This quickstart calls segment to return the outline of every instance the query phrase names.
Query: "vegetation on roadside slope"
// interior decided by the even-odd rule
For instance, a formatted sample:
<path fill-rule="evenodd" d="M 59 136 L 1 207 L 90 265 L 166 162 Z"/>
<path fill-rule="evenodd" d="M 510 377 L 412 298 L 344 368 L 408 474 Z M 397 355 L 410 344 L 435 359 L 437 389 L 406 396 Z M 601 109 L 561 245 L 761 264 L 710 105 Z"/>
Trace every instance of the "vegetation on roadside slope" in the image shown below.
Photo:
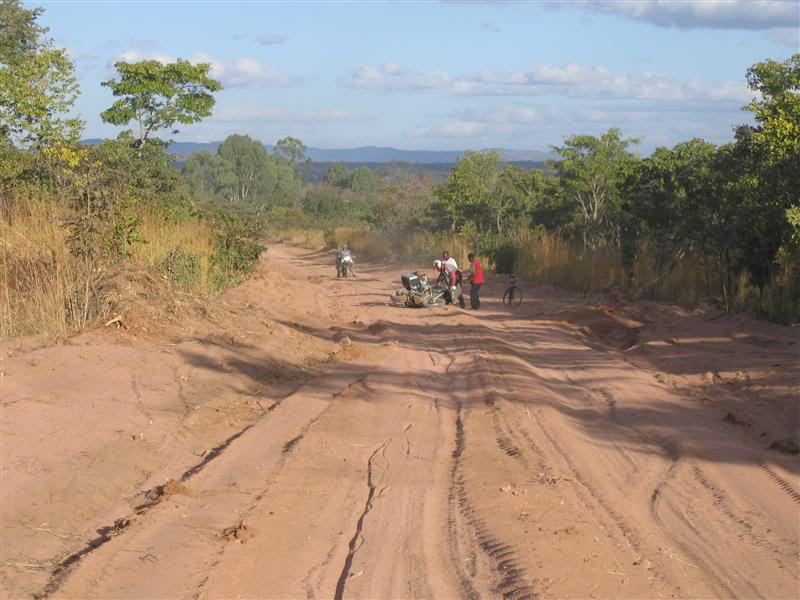
<path fill-rule="evenodd" d="M 245 214 L 191 192 L 188 181 L 174 169 L 161 141 L 152 136 L 162 129 L 174 130 L 176 123 L 193 123 L 210 113 L 219 84 L 207 76 L 208 65 L 192 65 L 182 60 L 170 66 L 147 60 L 136 64 L 117 63 L 120 80 L 108 82 L 118 100 L 102 117 L 115 124 L 138 123 L 138 137 L 125 130 L 118 138 L 90 147 L 76 143 L 82 126 L 80 120 L 65 117 L 79 93 L 71 62 L 62 49 L 54 49 L 45 29 L 36 24 L 41 9 L 26 10 L 17 0 L 4 0 L 0 5 L 0 249 L 0 337 L 32 333 L 64 336 L 110 313 L 115 298 L 107 282 L 126 267 L 151 270 L 175 292 L 210 295 L 240 281 L 252 269 L 262 248 L 254 239 L 260 233 L 256 223 Z"/>

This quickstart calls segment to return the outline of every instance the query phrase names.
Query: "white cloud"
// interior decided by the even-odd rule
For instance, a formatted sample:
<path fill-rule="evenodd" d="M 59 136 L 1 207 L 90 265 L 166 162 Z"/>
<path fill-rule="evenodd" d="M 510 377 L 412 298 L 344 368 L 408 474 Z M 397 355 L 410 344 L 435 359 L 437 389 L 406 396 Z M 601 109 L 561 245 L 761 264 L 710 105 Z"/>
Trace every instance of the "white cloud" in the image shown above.
<path fill-rule="evenodd" d="M 146 55 L 143 55 L 134 50 L 129 50 L 121 53 L 117 60 L 130 63 L 145 60 L 155 60 L 163 64 L 175 62 L 176 58 L 168 55 L 158 53 Z"/>
<path fill-rule="evenodd" d="M 213 121 L 239 123 L 268 122 L 281 122 L 285 121 L 287 117 L 286 112 L 281 109 L 268 107 L 238 106 L 233 107 L 221 107 L 215 110 L 212 117 Z"/>
<path fill-rule="evenodd" d="M 694 137 L 702 137 L 714 143 L 723 143 L 731 140 L 732 124 L 750 120 L 734 106 L 723 110 L 707 110 L 706 106 L 697 109 L 692 105 L 673 105 L 665 111 L 659 103 L 643 102 L 632 106 L 628 101 L 614 101 L 610 103 L 595 103 L 591 106 L 565 106 L 561 104 L 514 104 L 484 107 L 435 117 L 435 125 L 415 127 L 409 134 L 415 138 L 443 142 L 458 139 L 463 144 L 544 149 L 548 144 L 560 144 L 564 137 L 576 133 L 598 135 L 612 127 L 621 127 L 626 136 L 641 137 L 643 141 L 642 150 L 648 152 L 658 145 L 670 145 Z"/>
<path fill-rule="evenodd" d="M 70 46 L 64 48 L 68 57 L 74 62 L 91 63 L 95 63 L 100 60 L 100 56 L 94 52 L 86 51 L 82 51 Z"/>
<path fill-rule="evenodd" d="M 800 28 L 800 6 L 797 0 L 638 0 L 595 0 L 590 2 L 576 2 L 575 4 L 588 10 L 610 13 L 664 27 L 675 27 L 685 29 L 705 28 L 718 29 L 738 29 L 759 30 L 783 27 Z"/>
<path fill-rule="evenodd" d="M 256 42 L 263 46 L 280 45 L 284 44 L 287 40 L 286 36 L 281 35 L 277 34 L 263 34 L 255 38 Z"/>
<path fill-rule="evenodd" d="M 767 32 L 767 37 L 774 42 L 795 50 L 796 51 L 800 51 L 800 28 L 777 28 Z"/>
<path fill-rule="evenodd" d="M 188 59 L 192 64 L 205 63 L 210 64 L 210 75 L 221 82 L 225 88 L 246 87 L 256 87 L 273 88 L 286 87 L 296 84 L 298 80 L 287 75 L 275 68 L 252 58 L 240 58 L 230 61 L 222 59 L 203 53 L 198 53 Z M 143 55 L 133 49 L 120 53 L 118 59 L 127 62 L 134 62 L 147 59 L 156 60 L 162 63 L 175 62 L 176 58 L 165 54 L 155 54 Z"/>
<path fill-rule="evenodd" d="M 742 104 L 752 97 L 744 82 L 707 82 L 696 79 L 678 80 L 666 74 L 645 72 L 625 75 L 614 73 L 602 65 L 536 65 L 527 69 L 510 71 L 488 70 L 475 74 L 454 76 L 442 71 L 419 72 L 391 62 L 376 66 L 365 65 L 354 72 L 342 84 L 348 87 L 396 93 L 436 93 L 448 95 L 520 96 L 559 95 L 576 98 L 599 98 L 695 101 L 726 101 Z"/>
<path fill-rule="evenodd" d="M 316 122 L 323 121 L 328 122 L 332 121 L 343 122 L 369 120 L 369 116 L 342 109 L 333 108 L 309 111 L 302 114 L 302 120 L 308 122 Z"/>
<path fill-rule="evenodd" d="M 206 62 L 210 64 L 212 77 L 219 79 L 226 88 L 241 87 L 287 87 L 296 83 L 296 80 L 273 67 L 252 58 L 240 58 L 233 61 L 228 61 L 204 54 L 197 54 L 190 60 L 194 63 Z"/>
<path fill-rule="evenodd" d="M 416 137 L 422 137 L 440 139 L 470 139 L 477 140 L 484 139 L 490 134 L 496 135 L 498 132 L 492 128 L 492 124 L 474 121 L 455 121 L 428 127 L 417 128 L 413 133 Z"/>
<path fill-rule="evenodd" d="M 258 123 L 307 124 L 320 124 L 334 122 L 352 122 L 370 120 L 370 116 L 338 108 L 325 108 L 313 110 L 289 110 L 282 108 L 259 106 L 218 106 L 215 110 L 211 119 L 216 122 L 227 123 L 254 124 Z"/>

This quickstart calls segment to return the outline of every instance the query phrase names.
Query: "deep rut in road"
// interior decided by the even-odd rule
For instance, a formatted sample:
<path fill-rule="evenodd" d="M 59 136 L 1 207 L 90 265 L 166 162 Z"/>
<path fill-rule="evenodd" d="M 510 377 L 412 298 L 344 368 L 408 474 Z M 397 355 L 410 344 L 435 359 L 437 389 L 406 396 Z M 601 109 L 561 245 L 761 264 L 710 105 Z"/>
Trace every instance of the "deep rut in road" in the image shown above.
<path fill-rule="evenodd" d="M 469 496 L 469 487 L 465 479 L 464 468 L 464 454 L 466 447 L 466 439 L 462 414 L 462 407 L 458 405 L 456 411 L 454 448 L 452 454 L 452 463 L 449 498 L 451 507 L 448 519 L 449 539 L 456 564 L 462 564 L 464 556 L 460 549 L 465 529 L 471 533 L 480 550 L 489 558 L 500 578 L 494 587 L 493 592 L 501 594 L 504 599 L 513 600 L 525 600 L 537 597 L 533 588 L 528 582 L 526 570 L 518 559 L 512 546 L 493 535 L 474 507 Z M 464 598 L 477 599 L 481 597 L 473 582 L 472 577 L 459 566 L 462 572 L 459 578 Z"/>
<path fill-rule="evenodd" d="M 22 560 L 53 536 L 40 523 L 85 542 L 45 577 L 2 567 L 1 600 L 39 590 L 39 597 L 288 598 L 493 598 L 794 597 L 798 588 L 798 462 L 794 457 L 774 454 L 766 446 L 795 413 L 768 394 L 792 388 L 797 346 L 782 329 L 764 329 L 742 321 L 713 321 L 644 303 L 625 317 L 626 306 L 605 310 L 580 297 L 536 286 L 517 312 L 501 311 L 490 280 L 480 313 L 452 307 L 419 312 L 382 303 L 396 282 L 396 270 L 375 265 L 365 278 L 334 280 L 328 255 L 274 243 L 263 272 L 229 299 L 243 316 L 255 306 L 258 316 L 175 352 L 170 345 L 154 349 L 144 371 L 125 367 L 141 354 L 129 340 L 124 354 L 106 339 L 93 356 L 117 356 L 92 373 L 85 356 L 92 344 L 61 347 L 62 376 L 80 373 L 69 385 L 78 386 L 115 368 L 103 388 L 125 388 L 126 395 L 102 406 L 103 390 L 77 397 L 64 387 L 41 390 L 45 376 L 20 360 L 9 362 L 10 381 L 27 377 L 3 402 L 5 446 L 14 458 L 3 463 L 3 501 L 14 507 L 3 519 L 3 555 Z M 586 330 L 636 320 L 637 344 L 623 350 L 588 343 Z M 92 432 L 114 431 L 95 446 L 81 428 L 60 430 L 75 407 L 94 417 Z M 74 510 L 103 491 L 107 497 L 70 522 L 68 510 L 53 511 L 53 498 Z M 173 474 L 186 493 L 139 493 Z M 123 466 L 135 474 L 123 482 L 108 465 L 118 454 L 129 458 Z M 752 428 L 733 427 L 723 419 L 728 410 L 754 423 Z M 708 383 L 705 373 L 720 370 L 730 384 Z M 181 416 L 158 429 L 142 423 L 162 419 L 164 414 Z M 776 424 L 754 424 L 761 411 L 775 416 Z M 224 535 L 234 525 L 247 529 L 247 537 Z M 73 404 L 52 417 L 62 394 Z M 205 412 L 196 408 L 205 398 L 218 399 Z M 741 340 L 750 335 L 770 343 L 756 346 Z M 131 439 L 127 421 L 146 433 Z M 739 397 L 736 381 L 753 379 Z M 53 543 L 40 556 L 61 556 Z M 95 403 L 113 417 L 102 423 Z M 77 472 L 84 486 L 70 483 Z"/>
<path fill-rule="evenodd" d="M 342 600 L 344 593 L 347 580 L 351 573 L 351 569 L 354 557 L 359 548 L 359 540 L 362 534 L 363 527 L 365 518 L 372 508 L 376 490 L 376 485 L 373 479 L 373 461 L 378 454 L 383 452 L 392 440 L 387 440 L 373 451 L 367 462 L 367 485 L 368 491 L 364 507 L 357 521 L 354 533 L 348 544 L 348 552 L 344 564 L 337 582 L 334 597 L 337 600 Z"/>

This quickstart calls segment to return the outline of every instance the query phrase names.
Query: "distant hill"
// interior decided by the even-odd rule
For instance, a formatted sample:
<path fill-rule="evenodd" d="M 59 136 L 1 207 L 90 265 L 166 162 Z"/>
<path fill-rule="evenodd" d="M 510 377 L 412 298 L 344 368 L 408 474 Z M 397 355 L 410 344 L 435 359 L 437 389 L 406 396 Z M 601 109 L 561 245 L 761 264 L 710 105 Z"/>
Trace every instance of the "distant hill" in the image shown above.
<path fill-rule="evenodd" d="M 364 146 L 365 147 L 338 149 L 308 148 L 307 155 L 315 162 L 331 163 L 336 162 L 359 163 L 390 163 L 397 162 L 417 164 L 453 164 L 463 155 L 465 151 L 448 151 L 404 150 L 388 147 Z M 545 151 L 496 149 L 501 153 L 503 160 L 511 162 L 539 162 L 553 158 L 552 154 Z M 216 141 L 207 143 L 175 142 L 169 146 L 169 151 L 183 158 L 195 153 L 203 151 L 215 152 L 222 142 Z M 87 139 L 82 142 L 88 144 L 100 143 L 101 139 Z M 272 152 L 274 146 L 265 144 L 267 151 Z"/>
<path fill-rule="evenodd" d="M 402 175 L 418 177 L 425 177 L 437 182 L 445 181 L 454 166 L 454 162 L 426 163 L 394 162 L 381 163 L 371 162 L 348 162 L 348 166 L 351 170 L 361 166 L 367 167 L 375 171 L 381 178 L 389 180 Z M 322 182 L 325 172 L 335 163 L 331 162 L 312 161 L 311 170 L 306 174 L 305 181 L 316 183 Z M 538 170 L 547 171 L 544 161 L 507 161 L 508 164 L 518 167 L 526 171 Z"/>

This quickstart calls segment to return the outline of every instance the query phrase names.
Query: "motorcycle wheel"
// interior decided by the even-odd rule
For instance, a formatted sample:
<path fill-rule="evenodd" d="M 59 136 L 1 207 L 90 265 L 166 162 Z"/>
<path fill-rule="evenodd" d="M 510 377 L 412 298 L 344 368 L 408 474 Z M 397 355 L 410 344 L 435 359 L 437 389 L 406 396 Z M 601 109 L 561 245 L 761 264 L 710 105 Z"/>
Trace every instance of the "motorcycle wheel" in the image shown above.
<path fill-rule="evenodd" d="M 440 307 L 444 305 L 444 301 L 440 300 L 436 300 L 430 299 L 431 300 L 427 300 L 421 305 L 425 308 L 435 308 Z"/>

